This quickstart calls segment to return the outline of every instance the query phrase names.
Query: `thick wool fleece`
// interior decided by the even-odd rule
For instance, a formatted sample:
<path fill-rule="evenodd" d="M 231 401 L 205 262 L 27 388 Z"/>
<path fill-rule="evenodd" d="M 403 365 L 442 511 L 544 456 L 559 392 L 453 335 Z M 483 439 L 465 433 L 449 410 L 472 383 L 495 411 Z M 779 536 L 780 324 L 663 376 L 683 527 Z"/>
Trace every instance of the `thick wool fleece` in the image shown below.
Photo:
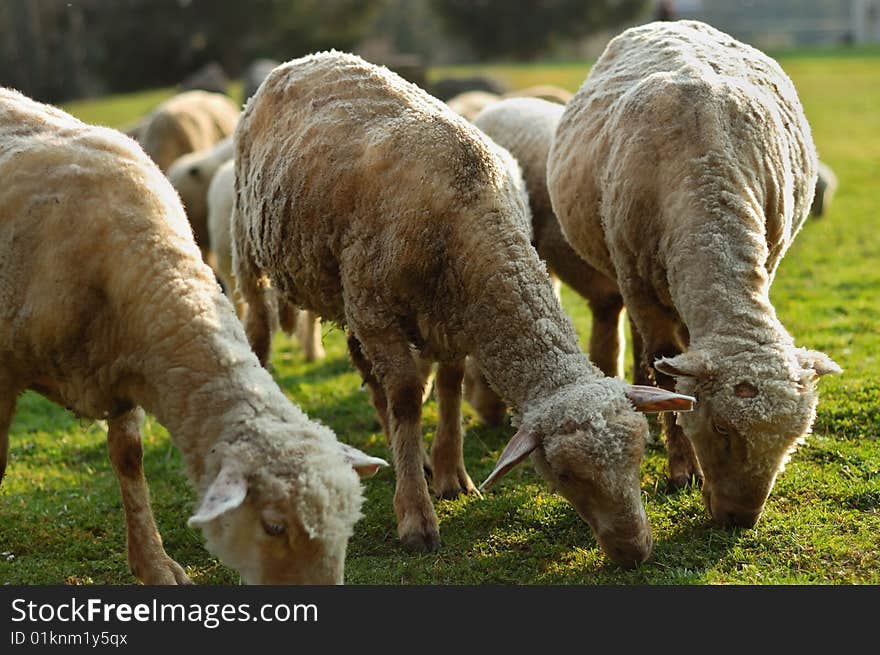
<path fill-rule="evenodd" d="M 809 430 L 815 412 L 816 396 L 813 381 L 817 374 L 840 371 L 827 357 L 796 348 L 769 301 L 769 288 L 779 263 L 808 214 L 816 182 L 817 158 L 809 127 L 792 83 L 774 60 L 710 26 L 694 21 L 653 23 L 630 29 L 611 41 L 562 116 L 548 160 L 548 185 L 552 203 L 569 243 L 592 265 L 617 280 L 627 306 L 646 342 L 647 353 L 657 355 L 670 346 L 690 349 L 669 362 L 677 367 L 678 390 L 699 396 L 696 410 L 679 418 L 689 437 L 711 436 L 713 421 L 721 418 L 757 449 L 765 435 L 775 435 L 778 451 Z M 745 381 L 752 387 L 737 395 L 737 386 Z"/>
<path fill-rule="evenodd" d="M 564 107 L 560 104 L 534 98 L 512 98 L 502 100 L 483 110 L 474 120 L 474 124 L 515 157 L 521 166 L 526 184 L 532 214 L 533 244 L 552 275 L 556 276 L 588 300 L 593 318 L 590 345 L 590 358 L 607 376 L 623 376 L 621 356 L 623 339 L 620 317 L 623 305 L 616 283 L 592 267 L 580 257 L 566 240 L 553 210 L 546 184 L 547 157 Z"/>
<path fill-rule="evenodd" d="M 238 213 L 233 227 L 236 271 L 240 277 L 266 274 L 293 303 L 312 309 L 324 317 L 349 325 L 362 337 L 402 332 L 430 358 L 451 361 L 472 353 L 499 394 L 520 413 L 528 400 L 570 383 L 601 376 L 582 354 L 573 327 L 555 297 L 545 269 L 529 242 L 529 211 L 519 168 L 511 156 L 441 102 L 391 72 L 348 54 L 326 51 L 276 67 L 244 110 L 236 134 L 236 202 Z"/>
<path fill-rule="evenodd" d="M 185 154 L 210 148 L 233 133 L 239 113 L 239 107 L 225 94 L 195 90 L 178 94 L 159 105 L 150 115 L 147 121 L 139 130 L 138 139 L 144 150 L 165 173 L 177 159 Z"/>
<path fill-rule="evenodd" d="M 140 404 L 168 429 L 201 496 L 221 467 L 224 454 L 233 454 L 257 497 L 270 498 L 272 488 L 284 487 L 286 497 L 273 500 L 294 507 L 306 530 L 329 541 L 348 538 L 359 515 L 362 498 L 357 476 L 341 455 L 333 431 L 312 421 L 288 400 L 253 355 L 241 325 L 202 258 L 174 189 L 136 143 L 117 131 L 86 125 L 60 110 L 33 101 L 14 91 L 0 88 L 0 249 L 0 339 L 2 396 L 9 401 L 29 387 L 87 418 L 112 418 Z"/>

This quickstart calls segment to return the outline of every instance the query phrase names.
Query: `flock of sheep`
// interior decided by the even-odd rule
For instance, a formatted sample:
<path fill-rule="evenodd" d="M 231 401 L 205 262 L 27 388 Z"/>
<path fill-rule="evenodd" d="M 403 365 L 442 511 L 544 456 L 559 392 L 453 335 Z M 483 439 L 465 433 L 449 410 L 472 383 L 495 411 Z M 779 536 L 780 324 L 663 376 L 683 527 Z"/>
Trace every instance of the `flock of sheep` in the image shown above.
<path fill-rule="evenodd" d="M 680 21 L 640 25 L 613 39 L 574 97 L 548 97 L 545 89 L 491 101 L 469 118 L 401 77 L 348 53 L 322 52 L 273 67 L 242 110 L 219 94 L 191 90 L 164 103 L 130 133 L 92 126 L 10 89 L 0 89 L 0 385 L 0 478 L 6 467 L 8 432 L 19 393 L 30 388 L 84 417 L 107 420 L 110 458 L 124 503 L 130 569 L 145 584 L 189 583 L 184 570 L 165 553 L 150 509 L 139 436 L 145 410 L 167 428 L 199 497 L 189 525 L 201 528 L 208 548 L 250 584 L 342 583 L 347 543 L 362 512 L 361 482 L 387 463 L 345 444 L 286 398 L 266 367 L 273 329 L 298 330 L 308 359 L 321 358 L 319 319 L 346 326 L 351 359 L 366 384 L 392 452 L 396 483 L 394 506 L 401 543 L 416 552 L 437 550 L 441 538 L 426 472 L 438 497 L 481 493 L 528 456 L 549 485 L 572 503 L 610 559 L 630 568 L 648 559 L 653 543 L 640 488 L 640 466 L 649 428 L 643 412 L 662 412 L 672 485 L 701 481 L 705 505 L 717 523 L 754 526 L 779 473 L 815 421 L 818 377 L 841 370 L 825 353 L 796 347 L 768 299 L 773 275 L 813 204 L 819 160 L 794 85 L 771 58 L 702 23 Z M 462 450 L 461 405 L 463 393 L 484 421 L 498 423 L 509 410 L 516 431 L 479 490 L 467 473 Z M 594 316 L 588 359 L 558 299 L 559 279 L 587 298 Z M 439 422 L 429 457 L 421 440 L 421 407 L 434 363 Z M 622 308 L 627 308 L 634 345 L 634 385 L 622 381 Z"/>

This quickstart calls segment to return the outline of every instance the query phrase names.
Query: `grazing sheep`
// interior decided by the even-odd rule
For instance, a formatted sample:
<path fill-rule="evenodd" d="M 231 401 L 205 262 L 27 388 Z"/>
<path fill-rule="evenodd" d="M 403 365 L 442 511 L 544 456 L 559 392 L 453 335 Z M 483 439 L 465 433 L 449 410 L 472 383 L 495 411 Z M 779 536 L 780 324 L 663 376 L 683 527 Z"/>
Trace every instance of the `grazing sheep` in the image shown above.
<path fill-rule="evenodd" d="M 233 152 L 232 136 L 225 138 L 212 147 L 183 155 L 170 166 L 166 174 L 173 187 L 177 190 L 192 228 L 196 243 L 202 251 L 205 260 L 209 262 L 210 242 L 208 233 L 207 198 L 209 186 L 219 167 L 232 158 Z"/>
<path fill-rule="evenodd" d="M 532 242 L 541 258 L 546 262 L 550 274 L 566 283 L 588 301 L 593 318 L 589 350 L 590 359 L 605 375 L 623 377 L 622 354 L 623 336 L 621 332 L 623 303 L 615 282 L 588 265 L 568 244 L 553 212 L 546 184 L 547 156 L 564 109 L 563 105 L 539 99 L 523 97 L 500 100 L 485 109 L 473 120 L 475 125 L 514 156 L 521 166 L 529 197 L 532 219 Z M 485 422 L 496 424 L 503 420 L 504 409 L 473 366 L 467 365 L 465 383 L 466 396 Z M 647 376 L 641 374 L 641 345 L 637 333 L 633 329 L 634 355 L 634 383 L 648 382 Z"/>
<path fill-rule="evenodd" d="M 212 262 L 217 275 L 235 306 L 236 313 L 241 320 L 245 320 L 246 306 L 236 292 L 236 282 L 232 266 L 231 223 L 234 195 L 234 163 L 231 159 L 220 166 L 208 187 L 207 203 L 209 246 L 213 255 Z M 303 311 L 298 317 L 296 308 L 290 306 L 284 302 L 279 303 L 274 294 L 270 302 L 276 309 L 281 327 L 288 335 L 296 332 L 303 349 L 306 361 L 316 361 L 324 358 L 325 354 L 321 341 L 321 329 L 320 320 L 313 312 Z"/>
<path fill-rule="evenodd" d="M 510 98 L 525 97 L 536 98 L 563 105 L 570 101 L 574 94 L 566 89 L 552 85 L 538 85 L 514 90 L 502 95 L 502 98 Z"/>
<path fill-rule="evenodd" d="M 431 94 L 438 99 L 445 101 L 456 96 L 469 91 L 483 91 L 500 96 L 509 89 L 499 80 L 483 75 L 477 75 L 468 77 L 454 77 L 442 78 L 431 84 L 429 89 Z"/>
<path fill-rule="evenodd" d="M 773 59 L 702 22 L 656 22 L 628 30 L 612 40 L 563 114 L 548 160 L 548 185 L 553 207 L 569 242 L 592 266 L 617 280 L 627 309 L 644 341 L 648 361 L 653 362 L 658 385 L 698 397 L 697 411 L 665 421 L 671 483 L 677 487 L 702 474 L 704 502 L 719 523 L 752 526 L 757 520 L 778 474 L 813 424 L 817 402 L 816 379 L 841 370 L 825 353 L 796 348 L 769 300 L 769 290 L 778 265 L 808 213 L 816 182 L 816 155 L 809 127 L 792 83 Z"/>
<path fill-rule="evenodd" d="M 271 282 L 289 301 L 349 328 L 349 351 L 371 392 L 373 402 L 391 444 L 397 478 L 394 504 L 403 545 L 426 552 L 439 547 L 438 524 L 423 471 L 424 453 L 421 436 L 422 378 L 413 348 L 424 358 L 439 361 L 435 387 L 441 416 L 431 453 L 435 492 L 442 497 L 476 491 L 463 463 L 460 404 L 464 357 L 473 355 L 495 391 L 511 406 L 519 427 L 484 486 L 491 484 L 530 453 L 541 473 L 567 497 L 592 527 L 605 551 L 620 564 L 635 565 L 649 556 L 652 539 L 640 497 L 639 468 L 648 426 L 626 397 L 640 392 L 619 380 L 603 377 L 581 352 L 574 329 L 553 294 L 551 282 L 529 241 L 527 198 L 517 164 L 509 154 L 435 98 L 391 72 L 347 53 L 323 52 L 277 66 L 245 108 L 236 131 L 236 210 L 233 215 L 233 260 L 240 289 L 249 305 L 247 334 L 263 362 L 268 354 L 266 311 L 258 311 L 262 285 Z M 682 405 L 688 399 L 665 395 L 661 406 Z"/>
<path fill-rule="evenodd" d="M 492 93 L 481 91 L 468 91 L 452 98 L 447 101 L 447 105 L 456 113 L 468 120 L 472 121 L 483 109 L 499 100 L 501 96 Z"/>
<path fill-rule="evenodd" d="M 0 478 L 6 467 L 9 428 L 19 393 L 30 388 L 83 417 L 107 420 L 109 456 L 119 483 L 127 524 L 128 560 L 133 574 L 147 584 L 189 583 L 183 569 L 165 553 L 151 511 L 143 472 L 140 428 L 146 409 L 167 428 L 200 498 L 189 524 L 201 528 L 209 548 L 250 583 L 341 583 L 347 542 L 360 515 L 362 493 L 353 466 L 368 474 L 383 462 L 337 442 L 331 429 L 311 420 L 287 399 L 251 351 L 241 325 L 195 245 L 181 205 L 171 185 L 135 142 L 115 130 L 86 125 L 61 110 L 36 102 L 12 90 L 0 89 L 0 282 L 0 384 Z"/>
<path fill-rule="evenodd" d="M 821 161 L 818 162 L 817 179 L 815 193 L 811 207 L 810 214 L 815 218 L 822 217 L 829 210 L 838 185 L 837 177 L 829 165 Z"/>
<path fill-rule="evenodd" d="M 239 114 L 239 108 L 230 98 L 222 94 L 195 90 L 178 94 L 162 103 L 150 114 L 148 122 L 140 129 L 139 140 L 144 150 L 165 173 L 172 163 L 185 154 L 210 148 L 232 133 Z"/>

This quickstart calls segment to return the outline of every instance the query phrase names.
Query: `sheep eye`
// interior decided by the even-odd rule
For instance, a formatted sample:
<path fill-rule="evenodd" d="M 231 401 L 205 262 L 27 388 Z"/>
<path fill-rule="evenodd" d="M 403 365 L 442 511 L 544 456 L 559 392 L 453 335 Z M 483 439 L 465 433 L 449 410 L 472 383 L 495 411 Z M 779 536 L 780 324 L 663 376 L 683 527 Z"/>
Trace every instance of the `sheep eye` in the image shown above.
<path fill-rule="evenodd" d="M 262 526 L 267 535 L 272 536 L 278 536 L 282 534 L 286 531 L 286 526 L 281 523 L 268 522 L 264 520 L 262 522 Z"/>
<path fill-rule="evenodd" d="M 713 422 L 713 430 L 721 436 L 725 437 L 729 437 L 729 430 L 716 422 Z"/>

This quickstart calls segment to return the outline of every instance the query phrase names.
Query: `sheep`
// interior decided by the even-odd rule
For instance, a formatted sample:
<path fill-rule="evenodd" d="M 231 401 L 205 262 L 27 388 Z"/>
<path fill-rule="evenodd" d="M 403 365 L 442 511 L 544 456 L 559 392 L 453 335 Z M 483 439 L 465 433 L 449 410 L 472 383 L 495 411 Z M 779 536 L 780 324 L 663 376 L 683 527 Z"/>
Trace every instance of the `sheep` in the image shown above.
<path fill-rule="evenodd" d="M 456 113 L 468 120 L 472 121 L 478 113 L 488 106 L 499 100 L 501 96 L 489 92 L 481 91 L 467 91 L 452 98 L 447 101 L 448 106 Z"/>
<path fill-rule="evenodd" d="M 59 109 L 32 100 L 14 90 L 0 89 L 0 283 L 0 399 L 0 480 L 6 468 L 9 429 L 19 393 L 30 388 L 84 418 L 107 420 L 109 457 L 119 483 L 127 526 L 128 561 L 133 574 L 145 584 L 181 584 L 191 582 L 181 566 L 166 554 L 152 514 L 142 467 L 141 425 L 147 410 L 167 428 L 200 499 L 188 525 L 202 529 L 208 549 L 250 583 L 342 583 L 346 544 L 360 515 L 362 492 L 354 468 L 368 475 L 384 462 L 338 442 L 331 429 L 314 421 L 289 401 L 253 355 L 242 326 L 201 257 L 174 189 L 138 145 L 117 130 L 87 125 Z"/>
<path fill-rule="evenodd" d="M 567 243 L 552 209 L 546 183 L 547 155 L 564 109 L 562 105 L 536 98 L 521 97 L 501 100 L 484 109 L 472 122 L 516 158 L 522 169 L 529 198 L 532 220 L 532 242 L 538 254 L 546 263 L 551 276 L 562 280 L 588 301 L 593 318 L 589 350 L 590 359 L 605 375 L 623 377 L 621 323 L 623 302 L 615 282 L 588 265 Z M 503 420 L 504 406 L 486 385 L 477 368 L 469 363 L 466 367 L 465 385 L 466 396 L 483 421 L 497 425 Z M 632 330 L 634 356 L 634 383 L 648 383 L 647 376 L 642 374 L 640 340 L 636 331 Z"/>
<path fill-rule="evenodd" d="M 233 150 L 232 137 L 228 136 L 212 147 L 183 155 L 173 162 L 166 174 L 169 180 L 180 196 L 197 244 L 200 248 L 206 261 L 211 262 L 211 251 L 207 225 L 208 219 L 207 198 L 209 186 L 219 167 L 232 158 Z"/>
<path fill-rule="evenodd" d="M 485 91 L 500 96 L 508 90 L 505 84 L 497 79 L 483 75 L 476 75 L 468 77 L 448 77 L 439 79 L 431 84 L 429 90 L 432 95 L 439 99 L 444 101 L 469 91 Z"/>
<path fill-rule="evenodd" d="M 521 175 L 514 158 L 440 101 L 393 73 L 350 54 L 329 50 L 277 66 L 245 108 L 235 133 L 235 211 L 233 215 L 233 262 L 239 287 L 248 304 L 247 335 L 262 362 L 268 355 L 266 311 L 260 311 L 261 287 L 269 283 L 289 300 L 347 328 L 350 355 L 366 383 L 392 449 L 396 478 L 394 505 L 402 546 L 422 552 L 439 548 L 439 528 L 423 470 L 425 452 L 421 440 L 422 380 L 414 353 L 438 363 L 435 389 L 441 415 L 431 454 L 435 494 L 446 497 L 478 491 L 466 471 L 462 455 L 460 404 L 464 357 L 473 355 L 495 391 L 510 405 L 518 428 L 482 488 L 487 488 L 531 453 L 540 472 L 568 498 L 591 526 L 604 550 L 620 564 L 634 566 L 650 555 L 651 537 L 639 490 L 639 467 L 648 427 L 644 417 L 634 411 L 627 395 L 643 406 L 648 392 L 602 376 L 581 352 L 572 326 L 555 297 L 550 280 L 528 239 L 528 206 Z M 664 393 L 653 407 L 685 406 L 690 399 Z"/>
<path fill-rule="evenodd" d="M 211 147 L 232 133 L 239 114 L 239 107 L 228 97 L 222 94 L 196 90 L 177 94 L 160 104 L 150 115 L 147 124 L 140 128 L 138 140 L 147 154 L 154 160 L 162 171 L 166 172 L 174 161 L 185 154 Z"/>
<path fill-rule="evenodd" d="M 833 170 L 826 162 L 818 161 L 817 179 L 815 193 L 810 211 L 810 215 L 815 218 L 820 218 L 829 210 L 838 185 L 837 178 Z"/>
<path fill-rule="evenodd" d="M 236 283 L 232 267 L 231 216 L 233 209 L 234 183 L 234 162 L 230 159 L 220 166 L 210 183 L 207 194 L 207 227 L 213 266 L 218 277 L 235 305 L 236 313 L 240 320 L 245 320 L 246 306 L 235 293 Z M 312 312 L 305 311 L 298 315 L 295 308 L 284 302 L 279 303 L 274 294 L 270 301 L 275 308 L 281 328 L 288 334 L 296 332 L 303 349 L 305 359 L 310 362 L 323 359 L 325 354 L 321 341 L 321 330 L 320 319 Z"/>
<path fill-rule="evenodd" d="M 589 264 L 616 280 L 653 366 L 657 384 L 699 398 L 695 413 L 664 417 L 671 485 L 679 487 L 701 476 L 704 503 L 716 523 L 751 527 L 757 522 L 778 474 L 813 425 L 817 402 L 816 379 L 842 369 L 824 353 L 798 347 L 777 317 L 768 293 L 779 263 L 807 216 L 815 187 L 817 158 L 809 127 L 793 85 L 776 62 L 759 51 L 697 21 L 656 22 L 627 30 L 611 41 L 562 115 L 548 159 L 548 187 L 553 207 L 569 243 Z"/>
<path fill-rule="evenodd" d="M 502 94 L 502 99 L 524 97 L 539 98 L 551 102 L 563 105 L 570 101 L 574 94 L 566 89 L 552 85 L 537 85 L 518 89 Z"/>

